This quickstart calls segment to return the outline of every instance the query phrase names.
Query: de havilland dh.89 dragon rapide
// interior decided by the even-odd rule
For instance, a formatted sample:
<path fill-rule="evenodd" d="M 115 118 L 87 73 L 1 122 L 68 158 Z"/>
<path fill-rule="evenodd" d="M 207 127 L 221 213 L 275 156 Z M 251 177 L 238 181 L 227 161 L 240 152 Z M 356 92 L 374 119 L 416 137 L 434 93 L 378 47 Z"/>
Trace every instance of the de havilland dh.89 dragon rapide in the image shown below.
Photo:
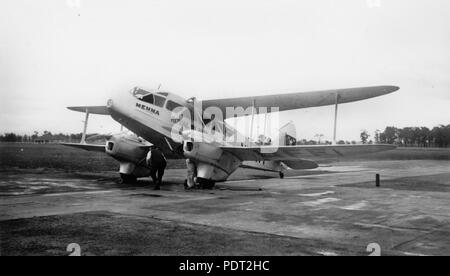
<path fill-rule="evenodd" d="M 391 149 L 396 147 L 389 145 L 374 144 L 352 145 L 287 145 L 284 139 L 272 139 L 272 143 L 259 143 L 240 133 L 230 124 L 228 119 L 259 114 L 274 113 L 297 109 L 330 105 L 335 105 L 334 132 L 334 141 L 336 137 L 336 121 L 338 104 L 358 101 L 391 93 L 399 89 L 395 86 L 376 86 L 370 87 L 342 89 L 297 93 L 207 100 L 199 101 L 194 98 L 185 99 L 173 93 L 157 90 L 148 90 L 136 87 L 130 91 L 109 99 L 106 106 L 85 106 L 67 107 L 71 110 L 85 112 L 86 116 L 83 135 L 80 143 L 64 143 L 62 144 L 89 150 L 104 152 L 120 162 L 120 174 L 122 182 L 133 182 L 139 177 L 149 176 L 150 171 L 144 161 L 151 145 L 158 146 L 168 159 L 183 159 L 188 158 L 195 163 L 197 170 L 197 181 L 204 187 L 212 188 L 216 182 L 225 181 L 239 167 L 278 172 L 282 179 L 285 169 L 312 169 L 317 167 L 320 160 L 329 158 L 372 153 Z M 99 145 L 86 143 L 86 130 L 89 114 L 108 115 L 134 134 L 121 133 L 109 136 L 105 145 Z"/>

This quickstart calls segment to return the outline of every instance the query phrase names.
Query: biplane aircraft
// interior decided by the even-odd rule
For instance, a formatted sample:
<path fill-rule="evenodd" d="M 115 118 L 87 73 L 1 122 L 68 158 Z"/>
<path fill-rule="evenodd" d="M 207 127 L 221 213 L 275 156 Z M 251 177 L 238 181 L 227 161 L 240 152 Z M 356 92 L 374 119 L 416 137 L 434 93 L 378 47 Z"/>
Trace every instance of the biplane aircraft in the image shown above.
<path fill-rule="evenodd" d="M 80 143 L 64 143 L 62 144 L 87 150 L 104 152 L 119 161 L 121 182 L 134 182 L 137 178 L 148 176 L 150 172 L 144 161 L 151 145 L 159 147 L 168 159 L 190 159 L 197 166 L 197 180 L 204 187 L 213 187 L 216 182 L 226 181 L 233 172 L 240 167 L 277 172 L 282 179 L 286 169 L 309 169 L 316 168 L 320 160 L 330 158 L 366 154 L 392 149 L 396 146 L 378 144 L 366 145 L 335 145 L 338 105 L 384 95 L 399 90 L 397 86 L 375 86 L 371 87 L 340 89 L 320 91 L 206 100 L 200 101 L 194 98 L 186 99 L 168 91 L 152 90 L 135 87 L 129 92 L 110 98 L 105 106 L 72 106 L 67 109 L 85 113 L 85 118 L 83 135 Z M 272 139 L 273 143 L 261 143 L 253 140 L 248 135 L 240 133 L 229 122 L 231 118 L 250 116 L 287 111 L 297 109 L 322 106 L 335 105 L 334 132 L 334 143 L 330 145 L 287 145 L 284 139 Z M 108 115 L 134 134 L 121 133 L 109 136 L 104 146 L 86 143 L 86 131 L 89 114 Z"/>

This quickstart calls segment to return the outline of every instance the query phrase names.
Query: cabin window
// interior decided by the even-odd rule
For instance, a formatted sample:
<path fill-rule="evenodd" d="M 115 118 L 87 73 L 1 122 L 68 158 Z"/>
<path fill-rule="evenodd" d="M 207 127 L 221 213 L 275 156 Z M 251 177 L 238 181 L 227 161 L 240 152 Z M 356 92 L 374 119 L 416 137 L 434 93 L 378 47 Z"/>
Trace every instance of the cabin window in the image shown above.
<path fill-rule="evenodd" d="M 155 95 L 154 98 L 154 104 L 159 107 L 163 107 L 165 102 L 165 98 L 158 96 Z"/>
<path fill-rule="evenodd" d="M 173 111 L 174 109 L 178 107 L 182 107 L 183 106 L 179 104 L 170 100 L 169 99 L 166 105 L 166 109 L 170 110 L 168 111 Z"/>

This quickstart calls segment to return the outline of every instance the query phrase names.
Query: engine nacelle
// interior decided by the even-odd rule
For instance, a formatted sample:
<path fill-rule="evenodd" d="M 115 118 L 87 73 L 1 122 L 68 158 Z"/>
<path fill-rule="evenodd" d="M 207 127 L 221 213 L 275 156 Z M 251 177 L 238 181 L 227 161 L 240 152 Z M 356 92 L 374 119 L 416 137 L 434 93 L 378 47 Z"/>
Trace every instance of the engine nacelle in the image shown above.
<path fill-rule="evenodd" d="M 119 161 L 125 161 L 129 162 L 136 163 L 140 162 L 145 157 L 148 152 L 148 148 L 142 146 L 142 144 L 124 137 L 116 137 L 112 136 L 110 140 L 107 141 L 105 151 L 110 156 Z"/>
<path fill-rule="evenodd" d="M 185 157 L 194 161 L 197 165 L 197 178 L 215 181 L 225 181 L 231 173 L 232 173 L 240 166 L 241 162 L 238 158 L 216 146 L 211 144 L 198 142 L 184 141 L 183 149 Z"/>
<path fill-rule="evenodd" d="M 148 152 L 148 148 L 141 142 L 126 136 L 113 136 L 107 142 L 105 148 L 105 152 L 112 157 L 120 162 L 120 174 L 133 175 L 139 177 L 148 176 L 150 172 L 148 168 L 142 162 L 146 156 Z"/>

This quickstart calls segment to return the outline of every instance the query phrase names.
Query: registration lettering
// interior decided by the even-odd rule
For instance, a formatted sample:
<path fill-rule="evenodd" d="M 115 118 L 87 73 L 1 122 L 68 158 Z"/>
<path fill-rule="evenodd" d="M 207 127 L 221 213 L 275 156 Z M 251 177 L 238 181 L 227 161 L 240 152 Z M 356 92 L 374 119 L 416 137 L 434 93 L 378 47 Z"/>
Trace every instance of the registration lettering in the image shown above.
<path fill-rule="evenodd" d="M 152 113 L 159 116 L 159 111 L 153 108 L 143 104 L 137 102 L 136 105 L 136 107 L 142 110 L 151 112 Z"/>

